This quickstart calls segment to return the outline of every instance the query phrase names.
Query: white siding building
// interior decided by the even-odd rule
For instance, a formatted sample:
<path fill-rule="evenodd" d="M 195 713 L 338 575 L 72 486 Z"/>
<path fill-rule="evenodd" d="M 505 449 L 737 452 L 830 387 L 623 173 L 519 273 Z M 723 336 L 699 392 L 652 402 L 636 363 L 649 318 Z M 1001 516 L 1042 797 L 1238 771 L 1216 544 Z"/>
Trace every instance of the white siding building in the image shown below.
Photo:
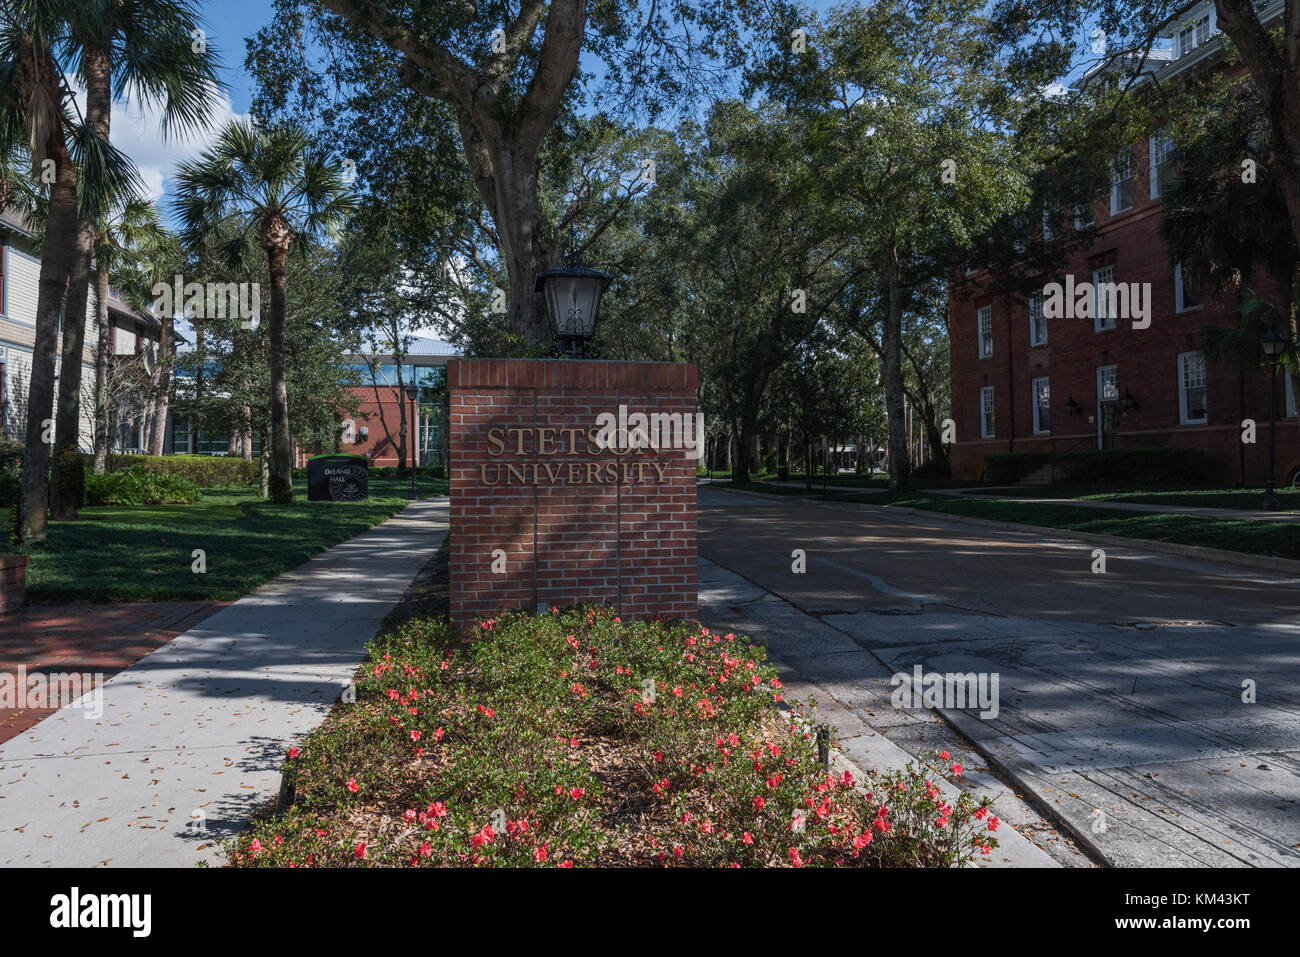
<path fill-rule="evenodd" d="M 32 250 L 31 235 L 21 214 L 9 209 L 0 214 L 0 435 L 9 440 L 24 441 L 26 436 L 27 404 L 35 333 L 40 261 Z M 161 327 L 156 319 L 110 294 L 109 314 L 113 329 L 113 355 L 126 356 L 137 354 L 141 348 L 155 348 Z M 93 401 L 95 352 L 99 334 L 93 285 L 87 301 L 87 315 L 82 362 L 82 393 L 79 444 L 84 451 L 91 451 L 93 439 Z M 122 423 L 110 440 L 114 448 L 139 446 L 141 422 Z M 56 382 L 61 359 L 56 353 Z"/>

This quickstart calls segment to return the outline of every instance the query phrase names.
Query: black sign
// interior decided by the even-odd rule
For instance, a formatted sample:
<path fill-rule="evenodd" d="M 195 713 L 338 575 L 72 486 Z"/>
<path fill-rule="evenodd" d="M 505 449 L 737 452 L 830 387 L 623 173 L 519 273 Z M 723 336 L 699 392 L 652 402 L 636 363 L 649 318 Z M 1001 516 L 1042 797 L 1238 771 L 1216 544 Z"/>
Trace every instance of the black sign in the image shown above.
<path fill-rule="evenodd" d="M 311 457 L 307 460 L 308 478 L 308 501 L 356 501 L 368 498 L 368 473 L 369 461 L 365 456 L 346 454 L 328 454 Z"/>

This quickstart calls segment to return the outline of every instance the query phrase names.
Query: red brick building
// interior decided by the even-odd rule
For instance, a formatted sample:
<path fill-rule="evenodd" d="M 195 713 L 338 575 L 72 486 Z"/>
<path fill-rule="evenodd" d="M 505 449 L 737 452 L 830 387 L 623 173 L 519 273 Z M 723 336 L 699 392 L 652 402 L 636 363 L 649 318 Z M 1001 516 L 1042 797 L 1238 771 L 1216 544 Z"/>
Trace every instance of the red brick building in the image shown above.
<path fill-rule="evenodd" d="M 458 353 L 455 347 L 446 342 L 421 338 L 413 341 L 401 357 L 400 388 L 398 367 L 392 355 L 359 355 L 351 357 L 346 367 L 360 404 L 358 415 L 344 422 L 343 452 L 368 455 L 373 467 L 410 466 L 413 454 L 419 466 L 447 465 L 445 378 L 447 361 Z M 406 459 L 400 462 L 402 406 L 405 410 L 407 426 Z M 404 395 L 405 387 L 415 384 L 420 394 L 414 403 Z"/>
<path fill-rule="evenodd" d="M 1241 374 L 1231 362 L 1206 362 L 1199 354 L 1203 327 L 1238 324 L 1227 307 L 1188 287 L 1170 261 L 1159 233 L 1161 180 L 1172 175 L 1163 158 L 1169 142 L 1158 130 L 1134 145 L 1126 168 L 1121 156 L 1109 195 L 1099 198 L 1095 212 L 1099 235 L 1091 248 L 1075 254 L 1041 282 L 1082 285 L 1150 283 L 1150 325 L 1143 329 L 1104 302 L 1093 318 L 1048 317 L 1044 295 L 994 295 L 987 270 L 971 270 L 949 293 L 952 404 L 957 440 L 950 453 L 954 478 L 980 479 L 986 454 L 997 452 L 1063 452 L 1089 448 L 1188 447 L 1204 452 L 1206 476 L 1217 481 L 1263 484 L 1268 467 L 1269 377 L 1264 367 Z M 1185 70 L 1213 68 L 1219 60 L 1223 37 L 1215 28 L 1213 3 L 1202 3 L 1166 31 L 1170 49 L 1153 51 L 1151 66 L 1162 80 Z M 1300 479 L 1300 430 L 1297 426 L 1296 399 L 1288 375 L 1278 374 L 1277 482 Z M 1243 419 L 1258 423 L 1255 444 L 1242 442 Z M 1255 276 L 1260 292 L 1272 292 Z"/>

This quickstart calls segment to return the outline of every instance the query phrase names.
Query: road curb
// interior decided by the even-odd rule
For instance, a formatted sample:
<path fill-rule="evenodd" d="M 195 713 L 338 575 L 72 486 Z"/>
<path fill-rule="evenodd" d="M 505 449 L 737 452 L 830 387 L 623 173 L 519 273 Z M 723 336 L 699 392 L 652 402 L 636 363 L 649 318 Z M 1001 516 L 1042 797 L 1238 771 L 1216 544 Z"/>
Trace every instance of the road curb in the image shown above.
<path fill-rule="evenodd" d="M 1300 561 L 1268 556 L 1261 556 L 1210 547 L 1185 545 L 1143 538 L 1133 538 L 967 516 L 906 506 L 875 505 L 863 502 L 839 502 L 809 499 L 805 496 L 782 495 L 727 488 L 710 484 L 708 487 L 733 494 L 770 500 L 774 498 L 791 498 L 805 503 L 842 508 L 848 506 L 945 520 L 958 523 L 1032 534 L 1050 533 L 1055 536 L 1088 544 L 1098 544 L 1142 550 L 1182 557 L 1230 564 L 1253 569 L 1280 572 L 1300 577 Z M 1151 513 L 1156 514 L 1182 514 L 1178 513 Z"/>
<path fill-rule="evenodd" d="M 955 728 L 965 736 L 990 765 L 996 768 L 1021 789 L 1018 797 L 1032 806 L 1082 846 L 1096 859 L 1113 868 L 1120 867 L 1086 828 L 1079 827 L 1042 797 L 1032 781 L 1012 762 L 1007 761 L 984 744 L 982 737 L 975 733 L 977 719 L 955 709 L 935 709 Z"/>

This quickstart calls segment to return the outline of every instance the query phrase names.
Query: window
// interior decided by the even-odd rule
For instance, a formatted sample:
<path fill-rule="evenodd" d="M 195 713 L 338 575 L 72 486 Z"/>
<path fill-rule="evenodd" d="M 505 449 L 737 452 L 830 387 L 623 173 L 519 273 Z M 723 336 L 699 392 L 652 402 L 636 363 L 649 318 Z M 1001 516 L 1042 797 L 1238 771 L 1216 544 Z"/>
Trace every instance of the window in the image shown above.
<path fill-rule="evenodd" d="M 1207 408 L 1206 367 L 1204 357 L 1195 351 L 1178 355 L 1178 372 L 1180 424 L 1204 424 L 1208 422 Z"/>
<path fill-rule="evenodd" d="M 1029 295 L 1028 306 L 1031 347 L 1047 344 L 1047 321 L 1044 315 L 1044 297 L 1042 292 L 1036 292 Z"/>
<path fill-rule="evenodd" d="M 1202 293 L 1189 282 L 1186 269 L 1179 262 L 1174 269 L 1174 287 L 1176 312 L 1182 312 L 1202 307 L 1204 303 Z"/>
<path fill-rule="evenodd" d="M 1291 376 L 1285 369 L 1280 369 L 1279 374 L 1284 383 L 1284 388 L 1285 408 L 1284 417 L 1291 418 L 1297 417 L 1297 408 L 1296 397 Z M 2 381 L 3 367 L 4 366 L 0 365 L 0 381 Z"/>
<path fill-rule="evenodd" d="M 1174 144 L 1172 138 L 1165 135 L 1161 130 L 1149 138 L 1149 194 L 1152 199 L 1167 193 L 1169 189 L 1176 181 L 1173 159 Z"/>
<path fill-rule="evenodd" d="M 1092 272 L 1093 297 L 1094 331 L 1102 331 L 1116 328 L 1116 318 L 1115 314 L 1116 298 L 1112 293 L 1115 287 L 1115 268 L 1112 264 Z"/>
<path fill-rule="evenodd" d="M 172 454 L 186 454 L 190 452 L 190 423 L 188 418 L 183 419 L 177 416 L 173 421 L 172 442 Z"/>
<path fill-rule="evenodd" d="M 1016 254 L 1022 256 L 1027 252 L 1030 229 L 1029 217 L 1023 214 L 1016 214 L 1012 219 L 1011 223 L 1013 248 Z"/>
<path fill-rule="evenodd" d="M 985 438 L 993 438 L 995 434 L 994 421 L 994 388 L 990 386 L 981 387 L 980 394 L 981 424 L 981 436 Z"/>
<path fill-rule="evenodd" d="M 977 311 L 977 316 L 979 340 L 979 358 L 987 358 L 993 355 L 993 337 L 992 314 L 991 306 L 982 306 Z"/>
<path fill-rule="evenodd" d="M 1175 37 L 1175 58 L 1187 55 L 1199 46 L 1206 42 L 1210 33 L 1209 17 L 1203 17 L 1178 31 Z"/>
<path fill-rule="evenodd" d="M 1044 242 L 1051 242 L 1054 238 L 1055 233 L 1054 224 L 1055 216 L 1052 209 L 1051 204 L 1044 202 L 1042 212 L 1042 237 Z"/>
<path fill-rule="evenodd" d="M 1033 430 L 1035 434 L 1043 434 L 1050 433 L 1051 429 L 1049 379 L 1046 377 L 1031 379 L 1031 394 Z"/>
<path fill-rule="evenodd" d="M 1117 366 L 1113 365 L 1098 367 L 1097 374 L 1098 399 L 1103 402 L 1117 400 L 1119 396 Z"/>
<path fill-rule="evenodd" d="M 1131 148 L 1126 148 L 1118 153 L 1112 164 L 1112 180 L 1110 210 L 1112 215 L 1125 211 L 1133 207 L 1133 185 Z"/>
<path fill-rule="evenodd" d="M 1074 218 L 1075 224 L 1075 228 L 1080 230 L 1091 226 L 1095 223 L 1095 208 L 1094 204 L 1082 204 L 1076 206 Z"/>

